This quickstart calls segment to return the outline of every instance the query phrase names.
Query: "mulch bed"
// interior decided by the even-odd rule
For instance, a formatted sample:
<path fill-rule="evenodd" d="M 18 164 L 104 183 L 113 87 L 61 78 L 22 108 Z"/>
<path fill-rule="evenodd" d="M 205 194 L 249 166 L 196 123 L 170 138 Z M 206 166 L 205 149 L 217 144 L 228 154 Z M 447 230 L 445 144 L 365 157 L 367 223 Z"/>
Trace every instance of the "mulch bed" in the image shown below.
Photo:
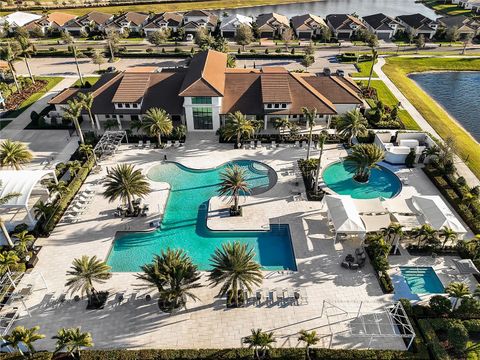
<path fill-rule="evenodd" d="M 21 92 L 17 92 L 9 96 L 5 103 L 6 110 L 15 110 L 27 99 L 34 94 L 42 90 L 46 86 L 48 82 L 44 80 L 36 80 L 36 84 L 32 84 L 25 88 L 23 88 Z"/>

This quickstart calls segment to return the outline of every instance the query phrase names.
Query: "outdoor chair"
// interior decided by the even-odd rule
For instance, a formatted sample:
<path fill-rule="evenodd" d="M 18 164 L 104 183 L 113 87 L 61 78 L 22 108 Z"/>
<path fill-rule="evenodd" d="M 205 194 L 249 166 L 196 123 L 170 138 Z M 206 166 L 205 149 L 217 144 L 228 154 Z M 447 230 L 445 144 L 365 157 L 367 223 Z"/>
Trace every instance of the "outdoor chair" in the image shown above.
<path fill-rule="evenodd" d="M 122 292 L 118 293 L 116 295 L 116 300 L 117 304 L 121 304 L 123 302 L 124 298 L 124 293 Z"/>
<path fill-rule="evenodd" d="M 277 147 L 276 142 L 277 141 L 272 141 L 271 146 L 272 148 L 276 148 Z"/>
<path fill-rule="evenodd" d="M 151 146 L 151 142 L 152 141 L 148 140 L 146 142 L 146 148 L 150 148 Z"/>
<path fill-rule="evenodd" d="M 89 186 L 91 185 L 87 185 L 83 191 L 83 193 L 88 194 L 94 194 L 95 192 L 95 190 L 91 187 Z"/>
<path fill-rule="evenodd" d="M 258 289 L 256 292 L 256 298 L 255 296 L 256 302 L 260 304 L 264 298 L 263 294 L 264 290 L 262 289 Z"/>
<path fill-rule="evenodd" d="M 178 148 L 180 145 L 180 143 L 177 139 L 174 144 L 174 147 Z"/>
<path fill-rule="evenodd" d="M 268 290 L 268 302 L 272 304 L 276 302 L 277 300 L 276 291 L 274 290 Z"/>
<path fill-rule="evenodd" d="M 169 139 L 166 143 L 165 149 L 166 148 L 173 146 L 172 145 L 172 143 Z"/>
<path fill-rule="evenodd" d="M 301 146 L 302 148 L 306 148 L 307 147 L 307 143 L 304 139 L 304 141 L 302 141 L 302 145 Z"/>
<path fill-rule="evenodd" d="M 262 146 L 262 142 L 261 141 L 257 141 L 257 148 L 261 148 Z"/>
<path fill-rule="evenodd" d="M 283 302 L 284 300 L 284 290 L 282 288 L 278 287 L 275 290 L 277 298 L 278 303 L 279 302 Z"/>
<path fill-rule="evenodd" d="M 359 264 L 357 263 L 350 263 L 350 269 L 353 270 L 358 270 L 359 268 Z"/>
<path fill-rule="evenodd" d="M 255 141 L 251 140 L 253 141 L 250 141 L 250 148 L 255 148 Z"/>
<path fill-rule="evenodd" d="M 140 148 L 144 147 L 143 146 L 143 141 L 141 140 L 139 140 L 137 147 Z"/>
<path fill-rule="evenodd" d="M 342 261 L 341 264 L 342 267 L 346 269 L 349 269 L 350 267 L 350 266 L 349 262 L 346 261 Z"/>

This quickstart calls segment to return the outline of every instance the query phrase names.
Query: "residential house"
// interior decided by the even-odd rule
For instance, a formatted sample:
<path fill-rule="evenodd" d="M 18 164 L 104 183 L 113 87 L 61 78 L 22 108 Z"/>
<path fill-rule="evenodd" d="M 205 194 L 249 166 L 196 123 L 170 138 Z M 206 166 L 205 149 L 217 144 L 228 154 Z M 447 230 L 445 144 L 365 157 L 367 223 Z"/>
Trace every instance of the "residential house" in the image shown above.
<path fill-rule="evenodd" d="M 182 25 L 183 19 L 183 14 L 175 12 L 164 12 L 166 13 L 157 14 L 152 17 L 149 21 L 143 28 L 144 33 L 146 37 L 157 31 L 162 30 L 169 29 L 173 32 L 177 32 L 179 27 Z"/>
<path fill-rule="evenodd" d="M 273 38 L 281 36 L 284 31 L 290 27 L 289 19 L 286 16 L 275 13 L 267 13 L 265 14 L 261 14 L 257 16 L 256 21 L 258 32 L 260 38 Z"/>
<path fill-rule="evenodd" d="M 53 12 L 43 16 L 39 19 L 35 21 L 28 23 L 25 27 L 30 33 L 38 29 L 45 35 L 50 31 L 60 31 L 65 24 L 66 23 L 76 18 L 76 16 L 70 14 L 59 12 Z"/>
<path fill-rule="evenodd" d="M 366 29 L 365 23 L 364 25 L 361 20 L 354 16 L 347 14 L 331 14 L 326 17 L 327 24 L 331 30 L 333 34 L 337 39 L 344 40 L 352 38 L 356 34 L 358 30 L 362 29 Z"/>
<path fill-rule="evenodd" d="M 310 39 L 314 37 L 322 35 L 322 29 L 326 28 L 327 26 L 325 22 L 321 17 L 311 14 L 305 14 L 303 15 L 295 16 L 291 18 L 292 27 L 294 30 L 298 38 L 303 39 Z"/>
<path fill-rule="evenodd" d="M 461 8 L 462 7 L 466 9 L 470 9 L 474 12 L 480 12 L 480 0 L 452 0 L 453 5 L 454 4 L 458 4 Z"/>
<path fill-rule="evenodd" d="M 18 11 L 17 11 L 5 16 L 0 18 L 0 25 L 3 26 L 8 25 L 9 31 L 11 31 L 17 27 L 22 27 L 29 23 L 38 20 L 43 16 L 36 14 Z"/>
<path fill-rule="evenodd" d="M 367 27 L 368 30 L 376 35 L 378 39 L 386 40 L 391 39 L 396 35 L 398 31 L 404 30 L 404 28 L 399 22 L 392 18 L 382 13 L 378 13 L 376 14 L 363 17 L 363 21 Z"/>
<path fill-rule="evenodd" d="M 79 17 L 68 21 L 63 25 L 62 29 L 68 32 L 73 35 L 78 35 L 83 31 L 88 33 L 98 31 L 103 31 L 106 24 L 113 19 L 114 16 L 112 14 L 108 14 L 94 11 Z"/>
<path fill-rule="evenodd" d="M 245 25 L 251 27 L 254 20 L 252 17 L 242 15 L 238 14 L 236 14 L 226 17 L 221 20 L 220 30 L 222 37 L 228 38 L 232 38 L 236 36 L 237 28 L 241 25 Z"/>
<path fill-rule="evenodd" d="M 127 12 L 117 16 L 116 16 L 104 26 L 104 31 L 114 31 L 123 34 L 126 30 L 131 33 L 139 33 L 142 29 L 147 23 L 149 19 L 149 15 L 144 13 L 136 12 Z"/>
<path fill-rule="evenodd" d="M 417 13 L 418 14 L 406 15 L 399 16 L 395 19 L 398 21 L 404 26 L 407 32 L 415 36 L 423 35 L 427 39 L 432 39 L 438 29 L 438 23 L 434 20 L 428 18 L 421 14 Z"/>
<path fill-rule="evenodd" d="M 440 28 L 442 28 L 446 30 L 452 28 L 456 28 L 461 39 L 469 36 L 476 37 L 480 32 L 480 21 L 474 18 L 461 15 L 457 15 L 455 16 L 447 16 L 437 19 Z"/>
<path fill-rule="evenodd" d="M 274 124 L 275 119 L 284 117 L 300 123 L 304 122 L 302 108 L 316 108 L 318 112 L 318 121 L 327 124 L 332 116 L 357 108 L 363 104 L 358 87 L 348 78 L 335 75 L 319 75 L 289 72 L 284 67 L 265 67 L 261 69 L 227 69 L 227 54 L 210 50 L 196 54 L 192 59 L 188 68 L 163 69 L 159 72 L 155 67 L 133 68 L 121 73 L 106 74 L 88 91 L 93 93 L 94 99 L 92 110 L 97 128 L 103 128 L 106 121 L 116 121 L 120 128 L 129 128 L 131 121 L 141 118 L 149 108 L 156 107 L 164 109 L 170 114 L 174 125 L 185 124 L 188 131 L 217 131 L 225 122 L 228 114 L 238 110 L 251 119 L 264 119 L 264 130 L 275 133 Z M 68 88 L 49 101 L 55 106 L 56 111 L 61 113 L 69 100 L 76 96 L 82 89 Z M 90 123 L 85 120 L 85 127 Z"/>
<path fill-rule="evenodd" d="M 210 12 L 201 10 L 192 10 L 184 13 L 183 26 L 186 33 L 194 34 L 200 29 L 205 28 L 212 32 L 216 28 L 218 21 L 218 17 L 214 14 Z"/>

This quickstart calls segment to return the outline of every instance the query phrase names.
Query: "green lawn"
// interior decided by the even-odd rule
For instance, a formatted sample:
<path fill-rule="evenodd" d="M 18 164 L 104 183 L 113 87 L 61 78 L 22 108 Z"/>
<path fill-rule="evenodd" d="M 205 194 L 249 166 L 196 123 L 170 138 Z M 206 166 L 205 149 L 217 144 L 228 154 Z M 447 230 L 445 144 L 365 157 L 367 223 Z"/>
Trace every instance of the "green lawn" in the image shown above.
<path fill-rule="evenodd" d="M 83 79 L 85 83 L 88 82 L 92 85 L 93 85 L 101 78 L 98 76 L 92 76 L 90 77 L 83 77 Z M 80 87 L 81 83 L 79 78 L 72 86 L 73 87 L 77 86 Z"/>
<path fill-rule="evenodd" d="M 25 111 L 28 107 L 34 103 L 42 97 L 55 86 L 64 79 L 61 77 L 36 77 L 37 80 L 43 80 L 47 81 L 46 86 L 40 91 L 33 94 L 23 102 L 20 105 L 17 109 L 8 114 L 8 118 L 15 118 Z"/>
<path fill-rule="evenodd" d="M 467 164 L 477 177 L 480 177 L 480 144 L 477 142 L 426 93 L 412 80 L 407 76 L 409 73 L 418 72 L 445 70 L 456 71 L 478 71 L 480 68 L 480 59 L 470 58 L 410 58 L 398 57 L 396 58 L 388 58 L 383 70 L 442 138 L 445 139 L 450 137 L 455 139 L 458 155 L 463 159 L 469 159 Z"/>
<path fill-rule="evenodd" d="M 354 78 L 364 77 L 368 77 L 370 72 L 371 66 L 371 61 L 367 62 L 359 62 L 357 65 L 360 71 L 355 73 L 353 73 L 350 75 Z M 373 78 L 378 78 L 378 76 L 374 71 L 372 77 Z"/>

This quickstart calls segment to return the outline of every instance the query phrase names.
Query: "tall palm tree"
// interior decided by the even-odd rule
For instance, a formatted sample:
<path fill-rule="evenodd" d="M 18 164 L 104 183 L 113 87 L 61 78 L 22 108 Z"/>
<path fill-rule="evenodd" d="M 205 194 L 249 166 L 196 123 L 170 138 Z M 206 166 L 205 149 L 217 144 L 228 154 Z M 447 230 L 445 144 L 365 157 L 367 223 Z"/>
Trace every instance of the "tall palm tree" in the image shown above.
<path fill-rule="evenodd" d="M 310 156 L 310 151 L 312 138 L 313 128 L 316 124 L 315 120 L 317 116 L 317 109 L 315 108 L 311 109 L 311 110 L 303 106 L 302 111 L 303 115 L 306 121 L 306 123 L 309 129 L 308 144 L 307 155 L 306 160 L 309 160 Z"/>
<path fill-rule="evenodd" d="M 384 152 L 381 148 L 374 144 L 356 144 L 353 148 L 351 153 L 346 157 L 346 161 L 353 162 L 356 168 L 354 179 L 360 182 L 366 182 L 368 181 L 371 170 L 378 167 L 377 163 L 384 159 Z"/>
<path fill-rule="evenodd" d="M 89 332 L 81 332 L 81 330 L 78 326 L 77 328 L 63 328 L 58 330 L 57 334 L 51 338 L 57 340 L 55 349 L 54 354 L 62 351 L 65 349 L 68 355 L 80 359 L 80 350 L 83 348 L 91 347 L 94 345 L 92 337 Z"/>
<path fill-rule="evenodd" d="M 262 332 L 262 329 L 251 329 L 251 335 L 243 339 L 243 343 L 249 345 L 249 348 L 253 348 L 255 357 L 259 360 L 263 359 L 266 355 L 267 351 L 273 347 L 272 343 L 276 342 L 273 332 Z"/>
<path fill-rule="evenodd" d="M 378 51 L 376 50 L 372 47 L 372 64 L 370 69 L 368 81 L 367 85 L 367 89 L 370 89 L 371 81 L 373 74 L 374 66 L 378 58 Z"/>
<path fill-rule="evenodd" d="M 11 250 L 7 251 L 4 251 L 0 253 L 0 273 L 3 275 L 5 272 L 10 271 L 10 268 L 16 266 L 20 260 L 18 256 L 15 251 Z"/>
<path fill-rule="evenodd" d="M 217 190 L 220 196 L 230 197 L 230 202 L 234 203 L 233 207 L 233 211 L 237 212 L 239 209 L 239 199 L 240 195 L 247 195 L 250 191 L 249 185 L 246 180 L 245 169 L 242 168 L 236 165 L 232 167 L 227 167 L 224 172 L 220 173 L 220 188 Z"/>
<path fill-rule="evenodd" d="M 281 118 L 275 119 L 274 124 L 275 129 L 278 129 L 281 133 L 281 137 L 283 141 L 285 130 L 291 126 L 291 124 L 287 117 L 283 117 Z"/>
<path fill-rule="evenodd" d="M 18 326 L 12 330 L 10 334 L 4 336 L 3 338 L 5 342 L 2 346 L 11 346 L 21 353 L 22 357 L 24 355 L 20 347 L 22 343 L 27 347 L 29 353 L 32 354 L 36 351 L 35 350 L 32 344 L 36 341 L 45 338 L 45 335 L 37 333 L 40 327 L 36 326 L 29 329 L 22 326 Z"/>
<path fill-rule="evenodd" d="M 78 120 L 81 114 L 83 107 L 83 103 L 78 100 L 79 99 L 74 98 L 73 100 L 67 100 L 68 107 L 64 110 L 63 117 L 65 119 L 72 122 L 74 124 L 77 134 L 79 137 L 81 144 L 85 144 L 83 133 Z"/>
<path fill-rule="evenodd" d="M 436 237 L 437 233 L 435 229 L 429 225 L 428 224 L 424 224 L 420 227 L 419 227 L 412 229 L 412 234 L 414 238 L 419 240 L 418 241 L 417 246 L 419 247 L 422 242 L 426 243 L 433 242 L 433 238 Z"/>
<path fill-rule="evenodd" d="M 27 253 L 28 253 L 28 249 L 35 239 L 35 237 L 31 234 L 29 234 L 28 230 L 24 230 L 24 231 L 17 233 L 13 234 L 13 235 L 17 240 L 16 248 L 19 254 L 23 255 Z"/>
<path fill-rule="evenodd" d="M 95 164 L 97 161 L 93 146 L 89 144 L 80 144 L 79 148 L 79 152 L 86 156 L 88 160 L 89 158 L 90 160 L 90 156 L 93 156 Z"/>
<path fill-rule="evenodd" d="M 458 237 L 457 233 L 452 229 L 445 226 L 440 230 L 439 235 L 443 240 L 442 244 L 442 248 L 445 248 L 446 244 L 450 241 L 454 244 L 456 241 Z"/>
<path fill-rule="evenodd" d="M 209 275 L 209 279 L 212 286 L 216 286 L 222 284 L 221 288 L 219 292 L 219 296 L 224 296 L 230 289 L 230 296 L 229 301 L 238 306 L 238 290 L 244 288 L 251 292 L 253 286 L 258 286 L 263 282 L 263 277 L 260 265 L 254 260 L 255 254 L 253 248 L 248 248 L 246 244 L 236 241 L 232 243 L 224 243 L 221 248 L 217 248 L 211 258 L 212 269 Z"/>
<path fill-rule="evenodd" d="M 455 298 L 453 306 L 454 310 L 457 306 L 458 300 L 462 298 L 466 297 L 470 295 L 470 290 L 467 284 L 466 284 L 462 282 L 450 282 L 452 283 L 448 284 L 445 290 L 450 297 L 454 297 Z"/>
<path fill-rule="evenodd" d="M 227 141 L 236 136 L 236 145 L 240 144 L 243 136 L 249 137 L 255 135 L 255 129 L 254 125 L 251 120 L 247 119 L 247 117 L 239 111 L 233 113 L 229 113 L 227 116 L 227 121 L 224 130 L 224 135 Z"/>
<path fill-rule="evenodd" d="M 33 158 L 33 156 L 26 145 L 20 142 L 7 139 L 0 144 L 0 167 L 9 167 L 18 170 L 22 168 L 24 164 L 29 163 Z"/>
<path fill-rule="evenodd" d="M 392 222 L 388 227 L 384 228 L 381 229 L 381 230 L 383 234 L 387 239 L 390 243 L 391 245 L 395 244 L 395 253 L 396 253 L 398 246 L 398 244 L 400 240 L 403 235 L 403 228 L 404 226 L 396 222 Z"/>
<path fill-rule="evenodd" d="M 28 60 L 33 52 L 33 49 L 31 41 L 27 37 L 23 36 L 20 36 L 16 38 L 16 39 L 19 46 L 19 53 L 18 55 L 23 57 L 26 67 L 33 84 L 35 84 L 35 79 L 31 71 L 30 66 Z"/>
<path fill-rule="evenodd" d="M 343 137 L 348 138 L 348 143 L 351 147 L 353 138 L 359 135 L 365 135 L 368 131 L 367 129 L 368 123 L 367 121 L 357 108 L 354 110 L 350 111 L 338 118 L 336 128 L 339 134 Z"/>
<path fill-rule="evenodd" d="M 149 183 L 139 169 L 135 169 L 133 165 L 125 164 L 120 164 L 110 170 L 106 177 L 104 184 L 105 190 L 103 194 L 105 198 L 108 198 L 110 202 L 114 201 L 119 198 L 123 201 L 128 203 L 129 210 L 133 213 L 134 212 L 133 201 L 133 197 L 136 196 L 142 197 L 150 193 L 151 189 Z"/>
<path fill-rule="evenodd" d="M 260 130 L 264 128 L 264 124 L 265 124 L 263 120 L 259 119 L 255 119 L 250 121 L 254 129 L 254 137 L 256 138 L 260 131 Z"/>
<path fill-rule="evenodd" d="M 201 276 L 196 265 L 192 261 L 185 251 L 179 249 L 175 250 L 167 249 L 166 251 L 162 251 L 160 256 L 156 254 L 152 263 L 140 266 L 144 273 L 137 275 L 137 278 L 147 282 L 149 287 L 157 288 L 159 293 L 159 307 L 163 310 L 173 311 L 186 306 L 187 299 L 197 300 L 199 298 L 191 291 L 202 286 L 198 282 Z"/>
<path fill-rule="evenodd" d="M 98 294 L 93 284 L 98 283 L 102 284 L 111 278 L 110 267 L 103 261 L 94 256 L 90 258 L 84 255 L 80 258 L 74 259 L 70 270 L 67 271 L 67 280 L 66 285 L 71 293 L 80 291 L 81 295 L 86 293 L 90 300 L 93 296 L 98 299 Z"/>
<path fill-rule="evenodd" d="M 300 335 L 298 339 L 300 342 L 304 342 L 306 346 L 306 358 L 310 360 L 310 347 L 317 344 L 320 340 L 320 339 L 317 335 L 316 331 L 313 331 L 309 332 L 305 330 L 301 330 L 298 335 Z"/>
<path fill-rule="evenodd" d="M 172 133 L 173 129 L 173 125 L 171 120 L 169 116 L 165 110 L 158 108 L 150 108 L 145 114 L 142 118 L 142 128 L 149 136 L 153 136 L 157 137 L 159 148 L 161 145 L 161 136 L 168 135 Z"/>
<path fill-rule="evenodd" d="M 18 46 L 16 46 L 9 41 L 7 41 L 0 49 L 0 59 L 5 61 L 7 63 L 13 78 L 17 91 L 18 93 L 21 89 L 20 85 L 17 78 L 17 76 L 16 71 L 14 65 L 15 60 L 18 58 Z"/>
<path fill-rule="evenodd" d="M 321 164 L 324 148 L 324 146 L 328 138 L 328 132 L 324 130 L 320 133 L 318 140 L 318 145 L 320 149 L 317 167 L 315 183 L 315 193 L 318 193 L 319 189 L 319 180 L 321 169 L 322 168 Z"/>
<path fill-rule="evenodd" d="M 74 38 L 72 36 L 68 31 L 64 31 L 62 34 L 62 38 L 64 42 L 64 43 L 68 44 L 71 51 L 73 55 L 80 81 L 82 88 L 84 85 L 84 80 L 79 67 L 77 55 L 77 50 L 74 42 Z"/>
<path fill-rule="evenodd" d="M 95 124 L 94 118 L 91 110 L 93 105 L 94 99 L 93 93 L 91 92 L 85 93 L 79 92 L 78 94 L 78 98 L 81 104 L 83 109 L 87 110 L 93 131 L 96 132 L 97 128 Z"/>
<path fill-rule="evenodd" d="M 70 161 L 67 163 L 67 167 L 71 177 L 75 177 L 80 169 L 81 169 L 82 165 L 79 160 L 73 160 L 75 161 Z"/>

